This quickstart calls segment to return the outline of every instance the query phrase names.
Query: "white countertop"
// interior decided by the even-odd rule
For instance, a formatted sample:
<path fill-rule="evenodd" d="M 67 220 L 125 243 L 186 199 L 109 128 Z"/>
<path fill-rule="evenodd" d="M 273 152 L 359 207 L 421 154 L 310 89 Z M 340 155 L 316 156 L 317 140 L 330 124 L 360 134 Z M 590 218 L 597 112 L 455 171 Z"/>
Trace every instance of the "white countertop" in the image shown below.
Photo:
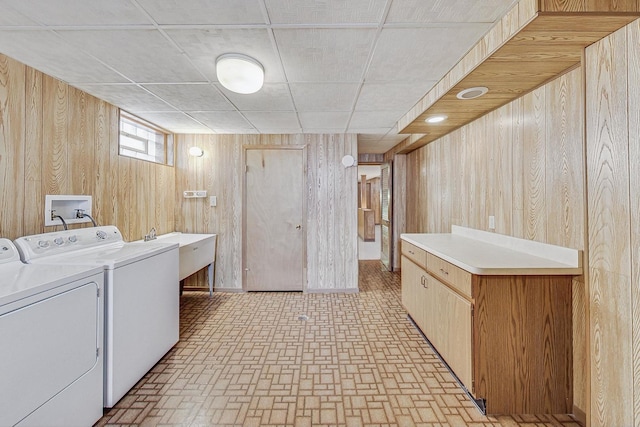
<path fill-rule="evenodd" d="M 181 247 L 200 241 L 208 239 L 212 239 L 216 238 L 216 234 L 197 234 L 177 232 L 173 232 L 157 236 L 157 239 L 151 240 L 151 242 L 169 243 L 178 243 L 180 247 Z"/>
<path fill-rule="evenodd" d="M 419 234 L 402 234 L 400 238 L 473 274 L 480 275 L 582 275 L 582 251 L 515 238 L 507 236 L 454 226 L 451 233 L 433 234 L 429 233 Z"/>

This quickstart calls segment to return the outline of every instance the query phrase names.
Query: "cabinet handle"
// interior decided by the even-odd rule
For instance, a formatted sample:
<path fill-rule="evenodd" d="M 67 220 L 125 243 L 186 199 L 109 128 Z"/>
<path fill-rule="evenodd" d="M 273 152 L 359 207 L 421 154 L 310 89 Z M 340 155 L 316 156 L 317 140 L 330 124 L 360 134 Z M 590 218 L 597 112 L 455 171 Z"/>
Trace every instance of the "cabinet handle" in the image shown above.
<path fill-rule="evenodd" d="M 421 275 L 421 282 L 422 286 L 426 289 L 428 289 L 427 282 L 428 284 L 428 282 L 427 278 L 423 275 L 422 277 Z"/>
<path fill-rule="evenodd" d="M 413 255 L 415 255 L 415 253 L 413 251 L 409 250 L 408 251 L 409 253 Z"/>
<path fill-rule="evenodd" d="M 445 269 L 440 268 L 440 270 L 443 274 L 447 275 L 449 274 L 448 271 L 444 270 Z"/>

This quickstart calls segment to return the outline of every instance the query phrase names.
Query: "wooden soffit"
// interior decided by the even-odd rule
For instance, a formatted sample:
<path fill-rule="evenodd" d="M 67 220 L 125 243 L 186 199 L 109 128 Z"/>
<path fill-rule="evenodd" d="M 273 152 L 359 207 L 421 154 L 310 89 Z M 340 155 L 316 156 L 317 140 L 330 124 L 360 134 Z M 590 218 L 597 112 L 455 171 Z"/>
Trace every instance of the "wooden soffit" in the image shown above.
<path fill-rule="evenodd" d="M 570 69 L 580 64 L 585 47 L 620 29 L 640 16 L 640 1 L 610 1 L 581 0 L 569 1 L 521 0 L 483 39 L 398 122 L 398 133 L 412 135 L 392 150 L 397 153 L 405 153 L 421 147 L 459 128 L 529 92 Z M 479 86 L 486 86 L 489 90 L 483 97 L 461 100 L 455 96 L 462 90 Z M 436 124 L 425 124 L 426 117 L 442 114 L 448 117 L 446 121 Z"/>

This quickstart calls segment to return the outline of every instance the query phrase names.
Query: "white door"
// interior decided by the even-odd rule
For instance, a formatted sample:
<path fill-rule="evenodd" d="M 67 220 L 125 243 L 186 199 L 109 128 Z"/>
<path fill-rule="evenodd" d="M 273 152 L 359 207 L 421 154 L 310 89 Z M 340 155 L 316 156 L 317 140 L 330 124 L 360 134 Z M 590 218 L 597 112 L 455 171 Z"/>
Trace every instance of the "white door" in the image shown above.
<path fill-rule="evenodd" d="M 302 291 L 304 287 L 305 234 L 304 223 L 304 211 L 305 153 L 302 147 L 284 148 L 246 148 L 245 191 L 245 231 L 244 235 L 245 259 L 245 291 Z"/>

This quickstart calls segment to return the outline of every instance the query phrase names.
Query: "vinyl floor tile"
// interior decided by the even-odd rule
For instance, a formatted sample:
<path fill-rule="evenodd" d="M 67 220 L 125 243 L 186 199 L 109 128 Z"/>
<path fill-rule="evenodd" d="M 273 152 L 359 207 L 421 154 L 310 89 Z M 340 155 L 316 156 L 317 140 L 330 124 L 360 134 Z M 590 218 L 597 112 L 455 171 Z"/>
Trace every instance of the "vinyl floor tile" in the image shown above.
<path fill-rule="evenodd" d="M 201 427 L 228 426 L 302 427 L 321 426 L 417 427 L 422 426 L 579 426 L 569 415 L 537 415 L 486 417 L 480 413 L 408 318 L 400 302 L 400 274 L 382 271 L 380 261 L 360 261 L 359 294 L 247 293 L 215 293 L 211 299 L 207 292 L 185 292 L 181 298 L 181 338 L 179 342 L 114 408 L 108 410 L 95 426 L 178 426 Z"/>

